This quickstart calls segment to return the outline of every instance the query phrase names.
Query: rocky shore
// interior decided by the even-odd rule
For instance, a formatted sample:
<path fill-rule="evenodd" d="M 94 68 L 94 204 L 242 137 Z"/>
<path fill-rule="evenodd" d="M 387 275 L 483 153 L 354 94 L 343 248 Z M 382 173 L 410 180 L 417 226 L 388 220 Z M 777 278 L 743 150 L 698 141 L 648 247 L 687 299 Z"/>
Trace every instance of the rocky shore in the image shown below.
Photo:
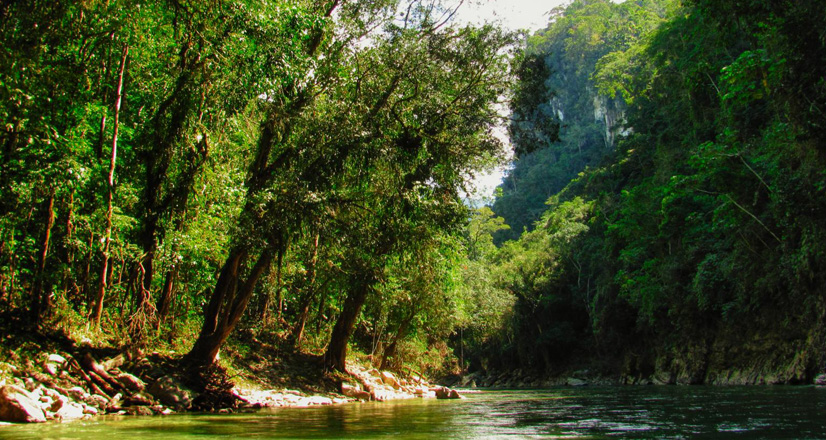
<path fill-rule="evenodd" d="M 305 407 L 317 405 L 334 405 L 352 402 L 420 398 L 462 398 L 457 391 L 430 383 L 417 376 L 401 377 L 391 372 L 355 365 L 340 383 L 338 391 L 316 393 L 287 388 L 263 389 L 253 384 L 235 386 L 222 376 L 216 382 L 227 386 L 207 386 L 199 392 L 193 391 L 192 382 L 176 367 L 173 359 L 157 354 L 119 354 L 99 361 L 90 351 L 81 351 L 82 354 L 60 353 L 42 354 L 36 362 L 26 361 L 23 368 L 9 364 L 0 365 L 8 373 L 0 382 L 0 422 L 20 423 L 80 420 L 103 414 L 136 415 L 164 415 L 186 410 L 210 410 L 221 413 L 258 409 L 268 407 Z"/>

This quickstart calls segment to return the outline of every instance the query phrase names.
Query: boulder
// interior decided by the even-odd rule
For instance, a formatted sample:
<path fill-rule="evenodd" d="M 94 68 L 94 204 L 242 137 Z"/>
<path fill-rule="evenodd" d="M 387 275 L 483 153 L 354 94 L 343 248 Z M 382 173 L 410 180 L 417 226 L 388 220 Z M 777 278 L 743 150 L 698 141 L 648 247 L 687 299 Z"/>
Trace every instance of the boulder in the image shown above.
<path fill-rule="evenodd" d="M 121 367 L 125 362 L 125 357 L 121 354 L 113 358 L 106 360 L 101 363 L 102 368 L 106 371 L 112 370 Z"/>
<path fill-rule="evenodd" d="M 39 384 L 29 377 L 26 377 L 23 381 L 23 385 L 28 392 L 34 392 L 39 386 Z"/>
<path fill-rule="evenodd" d="M 62 356 L 58 354 L 52 354 L 48 356 L 47 362 L 61 365 L 65 363 L 66 359 Z"/>
<path fill-rule="evenodd" d="M 121 373 L 114 378 L 119 383 L 125 388 L 132 391 L 143 391 L 145 387 L 145 383 L 137 377 L 128 373 Z"/>
<path fill-rule="evenodd" d="M 128 407 L 123 410 L 124 415 L 125 414 L 143 416 L 149 416 L 154 414 L 151 408 L 147 406 L 131 406 L 133 407 Z"/>
<path fill-rule="evenodd" d="M 83 402 L 101 409 L 106 408 L 110 404 L 110 400 L 107 398 L 98 394 L 88 396 Z M 119 396 L 117 400 L 121 400 Z"/>
<path fill-rule="evenodd" d="M 11 422 L 19 422 L 23 423 L 30 422 L 45 422 L 46 418 L 45 414 L 36 400 L 25 390 L 19 387 L 11 385 L 0 387 L 0 420 Z"/>
<path fill-rule="evenodd" d="M 60 409 L 67 405 L 69 401 L 65 396 L 61 396 L 53 401 L 49 408 L 49 411 L 54 412 L 56 413 L 60 411 Z"/>
<path fill-rule="evenodd" d="M 60 419 L 64 421 L 81 419 L 85 417 L 84 407 L 78 404 L 73 402 L 69 402 L 62 406 L 59 410 L 55 412 L 55 417 Z"/>
<path fill-rule="evenodd" d="M 180 382 L 171 376 L 163 376 L 149 386 L 146 391 L 153 396 L 164 405 L 177 409 L 186 409 L 191 405 L 192 399 L 190 391 L 183 386 Z"/>
<path fill-rule="evenodd" d="M 389 386 L 394 388 L 398 388 L 399 384 L 397 380 L 393 374 L 387 371 L 383 371 L 380 373 L 380 377 L 383 383 Z"/>
<path fill-rule="evenodd" d="M 451 389 L 447 387 L 441 387 L 436 389 L 435 393 L 437 399 L 460 399 L 463 397 L 455 390 Z"/>
<path fill-rule="evenodd" d="M 71 388 L 67 390 L 70 396 L 73 397 L 78 400 L 84 400 L 88 395 L 88 393 L 82 388 L 78 386 Z"/>
<path fill-rule="evenodd" d="M 151 397 L 145 395 L 140 393 L 138 393 L 131 396 L 126 397 L 123 401 L 123 406 L 151 406 L 155 404 Z"/>
<path fill-rule="evenodd" d="M 51 376 L 55 376 L 58 374 L 58 370 L 56 365 L 52 363 L 45 363 L 44 368 L 45 372 L 49 374 Z"/>
<path fill-rule="evenodd" d="M 371 399 L 371 394 L 356 387 L 342 382 L 342 394 L 348 397 L 355 398 L 359 400 L 363 400 L 368 401 Z"/>
<path fill-rule="evenodd" d="M 576 387 L 585 386 L 587 385 L 587 382 L 584 380 L 572 377 L 567 379 L 566 383 L 568 386 L 572 386 Z"/>

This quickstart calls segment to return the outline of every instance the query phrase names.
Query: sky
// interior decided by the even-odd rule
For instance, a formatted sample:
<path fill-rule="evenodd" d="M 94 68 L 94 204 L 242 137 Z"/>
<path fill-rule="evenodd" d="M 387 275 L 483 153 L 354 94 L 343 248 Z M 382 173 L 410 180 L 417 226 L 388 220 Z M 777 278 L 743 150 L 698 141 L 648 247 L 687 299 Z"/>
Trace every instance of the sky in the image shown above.
<path fill-rule="evenodd" d="M 549 11 L 556 7 L 570 2 L 565 0 L 465 0 L 458 10 L 459 20 L 477 23 L 487 21 L 501 21 L 501 24 L 511 29 L 525 29 L 536 30 L 544 27 L 547 23 Z"/>
<path fill-rule="evenodd" d="M 558 6 L 569 3 L 567 0 L 466 0 L 458 9 L 456 19 L 461 22 L 480 24 L 486 22 L 494 22 L 512 30 L 527 29 L 533 31 L 544 28 L 548 21 L 548 12 Z M 494 189 L 500 184 L 504 173 L 504 169 L 497 169 L 490 173 L 480 175 L 473 181 L 477 189 L 475 194 L 470 195 L 469 199 L 491 199 Z M 507 142 L 504 126 L 499 129 L 503 141 Z"/>

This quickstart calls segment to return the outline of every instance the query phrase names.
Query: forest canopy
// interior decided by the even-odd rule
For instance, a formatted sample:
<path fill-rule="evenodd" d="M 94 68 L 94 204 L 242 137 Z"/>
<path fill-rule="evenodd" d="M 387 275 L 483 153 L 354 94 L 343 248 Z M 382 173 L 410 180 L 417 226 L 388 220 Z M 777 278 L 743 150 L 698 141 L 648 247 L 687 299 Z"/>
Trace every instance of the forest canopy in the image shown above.
<path fill-rule="evenodd" d="M 460 25 L 453 19 L 462 2 L 374 0 L 158 0 L 25 1 L 0 2 L 0 317 L 12 316 L 34 327 L 58 329 L 123 347 L 162 349 L 179 354 L 185 366 L 214 366 L 222 349 L 241 333 L 276 341 L 279 347 L 313 354 L 327 370 L 346 370 L 348 347 L 382 368 L 433 374 L 516 371 L 545 376 L 586 369 L 630 381 L 705 383 L 807 382 L 824 366 L 826 259 L 826 10 L 819 0 L 724 2 L 705 0 L 575 0 L 552 11 L 546 28 L 527 36 L 490 25 Z M 515 157 L 492 205 L 471 209 L 464 199 L 473 175 L 503 163 L 509 155 L 493 128 L 506 119 Z M 504 100 L 511 108 L 505 119 L 497 109 Z"/>
<path fill-rule="evenodd" d="M 175 0 L 71 1 L 4 2 L 0 8 L 0 106 L 2 158 L 0 184 L 0 301 L 4 310 L 25 313 L 31 323 L 73 323 L 84 332 L 137 347 L 165 345 L 187 352 L 186 363 L 211 364 L 236 327 L 274 333 L 286 343 L 322 352 L 328 367 L 344 370 L 348 345 L 361 322 L 359 341 L 379 341 L 384 350 L 366 349 L 391 364 L 398 355 L 436 360 L 416 367 L 442 369 L 442 342 L 460 315 L 456 283 L 462 228 L 469 212 L 460 198 L 471 174 L 499 163 L 506 152 L 491 130 L 500 117 L 493 106 L 505 95 L 510 76 L 509 55 L 518 37 L 492 26 L 459 26 L 452 21 L 455 10 L 430 1 Z"/>
<path fill-rule="evenodd" d="M 492 210 L 512 229 L 495 237 L 505 244 L 485 256 L 490 279 L 514 297 L 510 321 L 477 350 L 479 366 L 491 369 L 527 368 L 547 374 L 591 366 L 633 381 L 656 377 L 658 382 L 709 383 L 808 382 L 824 365 L 823 337 L 826 211 L 824 161 L 826 10 L 820 2 L 627 1 L 619 4 L 607 1 L 578 0 L 559 10 L 547 28 L 529 37 L 523 58 L 534 73 L 517 77 L 511 132 L 521 154 L 503 183 Z M 555 123 L 560 127 L 556 144 L 543 128 Z"/>

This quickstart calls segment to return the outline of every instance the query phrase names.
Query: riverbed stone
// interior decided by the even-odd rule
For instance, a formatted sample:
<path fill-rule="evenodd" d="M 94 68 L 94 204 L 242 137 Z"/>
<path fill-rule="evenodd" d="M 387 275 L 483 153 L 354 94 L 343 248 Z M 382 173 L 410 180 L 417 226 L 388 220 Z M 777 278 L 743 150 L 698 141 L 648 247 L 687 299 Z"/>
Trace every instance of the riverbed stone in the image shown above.
<path fill-rule="evenodd" d="M 70 401 L 69 400 L 68 398 L 64 396 L 60 396 L 51 403 L 49 407 L 49 411 L 56 413 L 57 412 Z"/>
<path fill-rule="evenodd" d="M 133 395 L 126 397 L 123 402 L 124 406 L 149 406 L 154 405 L 152 398 L 142 393 L 137 393 Z"/>
<path fill-rule="evenodd" d="M 128 373 L 119 373 L 115 378 L 115 380 L 129 390 L 136 391 L 143 391 L 146 385 L 142 380 L 135 376 Z"/>
<path fill-rule="evenodd" d="M 45 422 L 46 418 L 45 414 L 38 403 L 25 389 L 12 385 L 6 385 L 0 388 L 0 420 L 5 421 L 22 423 L 41 422 Z"/>
<path fill-rule="evenodd" d="M 73 402 L 69 402 L 61 407 L 58 411 L 55 412 L 55 416 L 64 421 L 83 419 L 86 415 L 84 411 L 84 407 L 81 405 Z"/>
<path fill-rule="evenodd" d="M 61 365 L 65 363 L 66 361 L 65 357 L 62 356 L 58 354 L 50 354 L 47 359 L 47 362 Z"/>
<path fill-rule="evenodd" d="M 364 391 L 357 387 L 346 383 L 342 383 L 342 394 L 348 397 L 355 398 L 355 399 L 368 401 L 371 397 L 371 393 Z"/>
<path fill-rule="evenodd" d="M 164 405 L 177 409 L 186 409 L 191 405 L 192 401 L 191 392 L 181 384 L 178 380 L 171 376 L 163 376 L 147 388 L 146 391 L 153 396 Z"/>
<path fill-rule="evenodd" d="M 78 386 L 75 386 L 66 391 L 70 394 L 70 396 L 78 400 L 82 400 L 85 399 L 88 394 L 84 389 Z"/>
<path fill-rule="evenodd" d="M 147 406 L 132 406 L 130 407 L 124 408 L 123 412 L 124 414 L 144 416 L 153 415 L 153 412 L 151 408 Z"/>
<path fill-rule="evenodd" d="M 451 389 L 447 387 L 441 387 L 436 389 L 435 393 L 437 399 L 461 399 L 462 397 L 458 391 Z"/>
<path fill-rule="evenodd" d="M 58 370 L 56 364 L 50 363 L 46 363 L 43 367 L 46 373 L 47 373 L 51 376 L 57 376 L 58 372 Z"/>
<path fill-rule="evenodd" d="M 394 375 L 390 372 L 386 371 L 382 371 L 380 374 L 380 377 L 383 383 L 389 386 L 394 388 L 398 388 L 399 385 L 397 380 Z"/>

